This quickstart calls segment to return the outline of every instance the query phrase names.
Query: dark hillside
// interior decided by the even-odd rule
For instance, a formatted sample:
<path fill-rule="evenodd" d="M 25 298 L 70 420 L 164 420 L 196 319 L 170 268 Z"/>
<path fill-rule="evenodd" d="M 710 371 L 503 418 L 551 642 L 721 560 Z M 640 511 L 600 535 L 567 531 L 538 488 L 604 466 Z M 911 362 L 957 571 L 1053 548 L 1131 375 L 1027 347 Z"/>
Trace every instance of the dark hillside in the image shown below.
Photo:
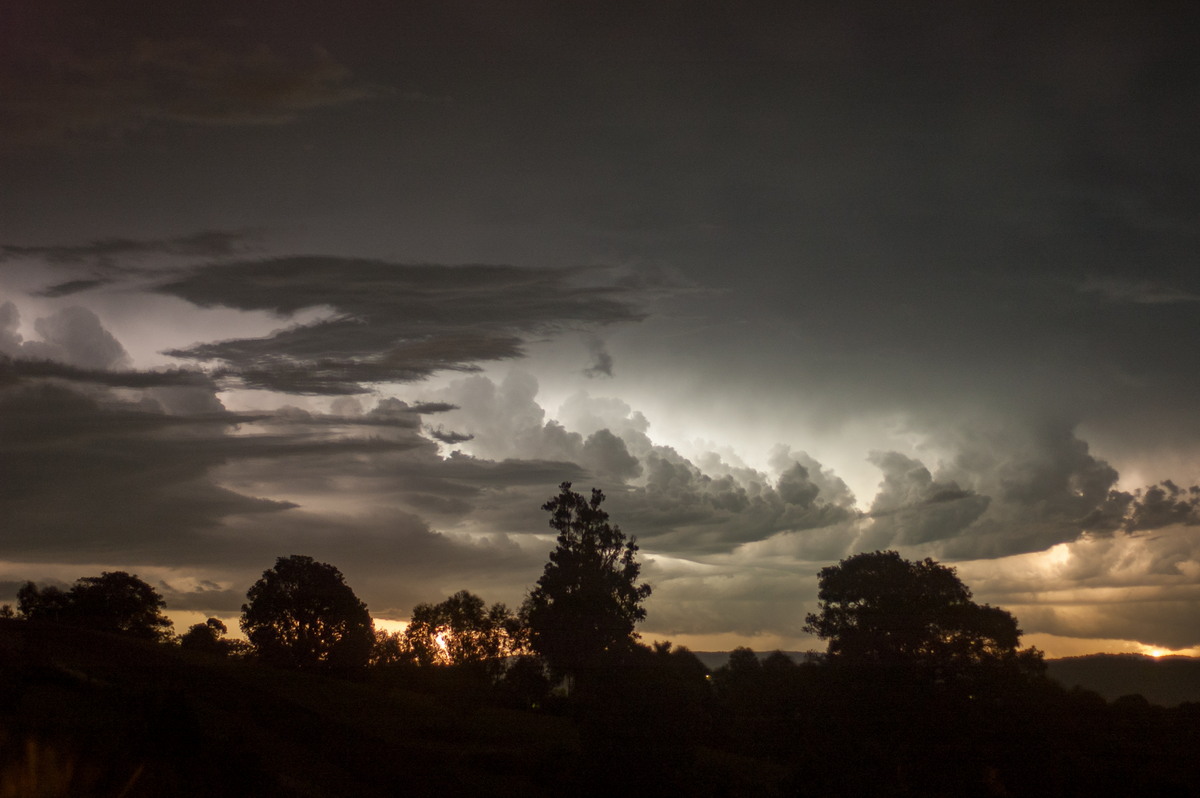
<path fill-rule="evenodd" d="M 648 795 L 637 761 L 583 751 L 577 721 L 566 714 L 505 708 L 449 671 L 378 670 L 357 681 L 274 668 L 125 637 L 24 621 L 0 619 L 0 798 L 212 796 L 301 796 L 308 798 L 359 796 L 542 796 L 610 794 L 593 779 L 600 772 L 622 783 L 624 796 Z M 734 752 L 702 747 L 692 751 L 682 772 L 673 776 L 687 795 L 774 797 L 788 774 L 779 764 Z M 658 716 L 666 706 L 658 689 L 635 690 L 586 727 L 593 734 L 607 723 L 632 751 L 644 751 L 640 768 L 655 767 L 657 752 L 674 750 L 662 736 L 675 726 Z"/>
<path fill-rule="evenodd" d="M 1110 701 L 1123 696 L 1140 694 L 1151 703 L 1171 707 L 1187 702 L 1200 702 L 1200 659 L 1189 657 L 1165 657 L 1157 658 L 1134 654 L 1095 654 L 1047 661 L 1048 675 L 1068 688 L 1078 686 L 1098 693 Z"/>
<path fill-rule="evenodd" d="M 562 718 L 482 706 L 448 706 L 437 698 L 369 682 L 359 683 L 192 655 L 169 647 L 102 634 L 4 620 L 0 624 L 0 758 L 0 796 L 49 795 L 267 795 L 344 796 L 548 795 L 556 793 L 563 763 L 575 759 L 578 744 L 572 726 Z"/>

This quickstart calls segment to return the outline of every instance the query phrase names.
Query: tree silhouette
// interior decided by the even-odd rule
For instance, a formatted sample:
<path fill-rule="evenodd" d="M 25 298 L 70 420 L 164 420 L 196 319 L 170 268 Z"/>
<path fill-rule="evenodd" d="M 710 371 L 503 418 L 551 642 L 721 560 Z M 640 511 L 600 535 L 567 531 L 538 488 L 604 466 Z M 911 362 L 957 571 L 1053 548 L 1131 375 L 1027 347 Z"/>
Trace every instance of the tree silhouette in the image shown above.
<path fill-rule="evenodd" d="M 519 624 L 514 614 L 502 603 L 497 603 L 488 608 L 479 596 L 463 589 L 436 605 L 421 604 L 414 607 L 409 624 L 404 633 L 405 647 L 419 665 L 464 665 L 482 669 L 493 679 L 498 678 L 504 671 L 506 657 L 519 653 Z"/>
<path fill-rule="evenodd" d="M 641 569 L 635 558 L 638 548 L 634 539 L 627 540 L 619 527 L 609 524 L 607 513 L 600 506 L 605 497 L 601 491 L 593 488 L 590 500 L 571 490 L 571 483 L 563 482 L 559 494 L 542 506 L 551 514 L 549 525 L 558 531 L 557 545 L 524 608 L 533 648 L 543 656 L 555 674 L 578 676 L 590 669 L 601 668 L 607 655 L 627 651 L 636 638 L 634 626 L 647 615 L 642 603 L 651 593 L 650 585 L 636 583 Z"/>
<path fill-rule="evenodd" d="M 18 591 L 19 610 L 26 619 L 54 622 L 101 631 L 125 634 L 146 639 L 161 640 L 166 638 L 173 623 L 160 612 L 166 603 L 153 587 L 136 576 L 123 571 L 103 572 L 100 576 L 79 578 L 69 591 L 51 587 L 40 589 L 30 581 Z"/>
<path fill-rule="evenodd" d="M 289 668 L 322 668 L 334 670 L 355 670 L 367 666 L 375 639 L 372 621 L 366 606 L 345 583 L 343 575 L 335 566 L 314 561 L 312 557 L 294 555 L 278 558 L 274 568 L 268 569 L 247 593 L 248 603 L 243 605 L 241 625 L 257 655 L 266 662 Z"/>
<path fill-rule="evenodd" d="M 928 559 L 914 563 L 903 559 L 894 551 L 857 554 L 819 572 L 819 612 L 807 614 L 804 630 L 829 641 L 830 662 L 921 667 L 934 670 L 940 677 L 978 665 L 1012 664 L 1027 668 L 1040 666 L 1040 653 L 1032 649 L 1020 653 L 1017 648 L 1021 632 L 1013 615 L 999 608 L 975 603 L 970 590 L 959 580 L 954 569 Z"/>
<path fill-rule="evenodd" d="M 219 619 L 211 617 L 204 622 L 192 625 L 180 638 L 180 645 L 183 649 L 223 655 L 229 652 L 231 641 L 224 639 L 227 629 L 226 625 Z"/>
<path fill-rule="evenodd" d="M 380 629 L 375 631 L 373 647 L 368 663 L 373 666 L 391 666 L 403 664 L 411 661 L 405 648 L 403 632 L 390 632 Z"/>
<path fill-rule="evenodd" d="M 70 623 L 70 597 L 68 592 L 52 586 L 39 588 L 33 581 L 29 581 L 18 590 L 18 613 L 27 620 L 57 623 Z"/>

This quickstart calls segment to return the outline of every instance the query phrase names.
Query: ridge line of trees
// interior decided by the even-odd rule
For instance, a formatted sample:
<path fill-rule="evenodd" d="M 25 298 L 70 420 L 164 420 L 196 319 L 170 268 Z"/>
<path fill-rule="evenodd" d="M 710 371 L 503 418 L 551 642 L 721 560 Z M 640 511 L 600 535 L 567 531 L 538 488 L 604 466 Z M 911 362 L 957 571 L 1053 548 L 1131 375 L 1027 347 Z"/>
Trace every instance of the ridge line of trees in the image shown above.
<path fill-rule="evenodd" d="M 698 795 L 891 796 L 1200 794 L 1200 770 L 1189 747 L 1200 731 L 1200 704 L 1167 710 L 1132 696 L 1109 703 L 1093 692 L 1066 689 L 1046 677 L 1041 651 L 1019 648 L 1021 629 L 1009 611 L 976 602 L 953 568 L 928 559 L 910 562 L 894 551 L 862 552 L 820 570 L 818 601 L 804 628 L 829 644 L 826 655 L 800 663 L 778 651 L 763 658 L 748 648 L 735 648 L 726 664 L 711 673 L 692 652 L 664 641 L 643 645 L 637 632 L 651 588 L 642 582 L 636 542 L 610 521 L 599 489 L 582 496 L 564 482 L 543 507 L 558 538 L 540 577 L 517 609 L 461 590 L 438 602 L 417 604 L 403 633 L 381 632 L 338 568 L 302 555 L 281 556 L 248 590 L 240 622 L 249 642 L 228 640 L 225 624 L 215 617 L 194 625 L 178 638 L 179 647 L 200 654 L 242 657 L 285 669 L 354 679 L 354 694 L 385 698 L 400 690 L 432 694 L 452 719 L 491 706 L 556 715 L 554 748 L 543 755 L 562 763 L 550 794 L 605 795 Z M 25 584 L 17 598 L 20 617 L 32 621 L 99 630 L 157 642 L 174 640 L 160 594 L 133 574 L 108 571 L 64 589 Z"/>
<path fill-rule="evenodd" d="M 597 488 L 585 497 L 565 481 L 543 507 L 558 538 L 541 575 L 517 611 L 462 589 L 437 604 L 418 603 L 404 632 L 376 631 L 366 605 L 353 593 L 338 568 L 303 555 L 282 556 L 249 588 L 240 623 L 248 642 L 226 638 L 227 627 L 217 617 L 195 624 L 176 639 L 160 593 L 135 575 L 120 571 L 80 578 L 69 590 L 26 583 L 18 592 L 18 617 L 160 641 L 175 641 L 188 650 L 253 657 L 280 667 L 350 672 L 369 666 L 451 666 L 476 672 L 488 682 L 498 683 L 514 663 L 571 686 L 596 682 L 599 674 L 628 659 L 639 645 L 636 625 L 645 619 L 651 585 L 640 582 L 637 539 L 627 537 L 603 509 L 604 493 Z M 1036 649 L 1018 649 L 1020 630 L 1014 617 L 1004 609 L 976 603 L 953 569 L 929 559 L 910 563 L 893 550 L 854 555 L 819 571 L 818 610 L 806 616 L 805 631 L 827 641 L 830 665 L 904 667 L 937 682 L 969 677 L 983 669 L 1033 677 L 1044 672 L 1043 657 Z"/>

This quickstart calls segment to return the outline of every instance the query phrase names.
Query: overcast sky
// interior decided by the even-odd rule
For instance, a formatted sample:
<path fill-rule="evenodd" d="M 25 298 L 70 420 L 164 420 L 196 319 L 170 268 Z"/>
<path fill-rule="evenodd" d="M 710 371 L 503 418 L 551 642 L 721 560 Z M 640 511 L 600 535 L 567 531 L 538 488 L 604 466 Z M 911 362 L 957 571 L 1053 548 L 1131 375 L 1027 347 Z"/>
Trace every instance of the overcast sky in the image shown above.
<path fill-rule="evenodd" d="M 782 12 L 767 3 L 123 2 L 6 3 L 0 28 L 0 592 L 122 568 L 155 583 L 182 624 L 207 614 L 235 619 L 249 584 L 279 556 L 304 553 L 337 565 L 377 619 L 404 620 L 412 606 L 464 589 L 516 606 L 539 575 L 554 541 L 541 505 L 562 481 L 605 490 L 612 519 L 637 538 L 652 594 L 643 634 L 704 649 L 820 647 L 800 631 L 822 567 L 856 552 L 888 548 L 953 564 L 980 600 L 1006 607 L 1046 652 L 1200 650 L 1200 263 L 1200 12 L 1194 3 L 1066 4 L 822 3 Z"/>

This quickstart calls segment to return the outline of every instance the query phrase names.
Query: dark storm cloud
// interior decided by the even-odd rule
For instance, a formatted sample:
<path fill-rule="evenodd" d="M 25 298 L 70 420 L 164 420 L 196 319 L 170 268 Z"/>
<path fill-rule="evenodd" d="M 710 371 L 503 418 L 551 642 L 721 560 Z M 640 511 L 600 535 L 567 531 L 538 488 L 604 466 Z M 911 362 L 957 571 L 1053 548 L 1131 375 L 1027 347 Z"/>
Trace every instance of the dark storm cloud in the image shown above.
<path fill-rule="evenodd" d="M 275 125 L 290 122 L 306 113 L 367 98 L 380 92 L 355 79 L 347 68 L 318 45 L 279 45 L 255 38 L 255 32 L 224 25 L 217 13 L 201 17 L 182 8 L 168 11 L 148 5 L 138 12 L 122 4 L 81 4 L 62 15 L 36 5 L 9 15 L 2 40 L 4 69 L 0 73 L 0 125 L 7 148 L 101 142 L 162 122 L 201 125 Z"/>
<path fill-rule="evenodd" d="M 1200 645 L 1200 636 L 1193 632 L 1200 617 L 1197 607 L 1200 597 L 1196 590 L 1179 590 L 1176 598 L 1171 598 L 1171 591 L 1155 589 L 1152 596 L 1125 596 L 1100 600 L 1085 608 L 1048 605 L 1038 606 L 1021 606 L 1017 609 L 1023 629 L 1074 637 L 1090 637 L 1137 641 L 1149 645 L 1164 646 L 1171 649 L 1185 649 Z"/>
<path fill-rule="evenodd" d="M 351 417 L 329 417 L 289 408 L 266 414 L 225 413 L 207 377 L 188 372 L 145 373 L 110 370 L 127 359 L 123 348 L 90 311 L 70 307 L 37 321 L 41 341 L 24 341 L 17 335 L 15 307 L 0 305 L 0 351 L 47 351 L 67 362 L 5 359 L 0 370 L 9 378 L 0 387 L 0 522 L 6 530 L 0 557 L 10 560 L 132 562 L 161 565 L 218 560 L 238 561 L 234 553 L 243 543 L 221 531 L 231 520 L 270 515 L 298 507 L 293 501 L 257 497 L 216 479 L 216 471 L 241 467 L 261 471 L 264 461 L 278 464 L 272 489 L 278 490 L 289 473 L 303 472 L 310 460 L 351 462 L 433 449 L 417 432 L 423 413 L 446 412 L 445 404 L 410 404 L 386 399 L 372 412 Z M 368 437 L 350 434 L 355 430 L 372 432 Z"/>
<path fill-rule="evenodd" d="M 307 308 L 331 308 L 333 317 L 284 329 L 264 338 L 220 341 L 168 352 L 175 357 L 223 361 L 220 376 L 237 376 L 250 386 L 295 393 L 342 394 L 365 392 L 368 384 L 393 381 L 412 382 L 441 370 L 474 370 L 478 362 L 521 357 L 527 336 L 548 334 L 566 329 L 640 320 L 644 315 L 632 305 L 637 296 L 626 289 L 596 283 L 603 270 L 573 269 L 526 269 L 504 266 L 454 266 L 411 265 L 372 260 L 309 256 L 207 265 L 158 285 L 157 291 L 201 305 L 289 314 Z"/>
<path fill-rule="evenodd" d="M 774 484 L 766 475 L 752 472 L 711 476 L 667 447 L 656 447 L 640 459 L 646 475 L 645 484 L 613 496 L 613 504 L 650 549 L 682 555 L 729 552 L 745 544 L 763 541 L 782 533 L 803 533 L 810 530 L 834 528 L 858 518 L 858 512 L 849 506 L 828 502 L 809 478 L 805 467 L 797 463 Z"/>
<path fill-rule="evenodd" d="M 575 399 L 567 415 L 581 420 L 581 427 L 594 429 L 586 436 L 549 419 L 536 400 L 538 385 L 532 377 L 515 372 L 498 384 L 482 376 L 467 377 L 433 394 L 460 406 L 450 417 L 454 425 L 475 436 L 468 449 L 507 465 L 516 457 L 553 458 L 542 491 L 564 480 L 575 482 L 578 490 L 601 486 L 609 498 L 610 512 L 651 551 L 684 555 L 728 552 L 744 543 L 758 541 L 781 532 L 833 527 L 859 517 L 846 485 L 804 455 L 805 465 L 783 452 L 778 454 L 786 469 L 778 481 L 750 468 L 729 466 L 716 455 L 709 455 L 700 466 L 669 447 L 655 445 L 646 433 L 645 420 L 626 405 Z M 488 522 L 513 531 L 531 528 L 528 510 L 546 499 L 540 495 L 514 495 L 515 512 L 489 516 Z"/>
<path fill-rule="evenodd" d="M 205 581 L 188 590 L 173 586 L 170 582 L 159 581 L 157 590 L 164 599 L 168 608 L 172 611 L 198 611 L 210 615 L 233 615 L 240 614 L 241 607 L 246 600 L 246 590 L 241 588 L 224 588 L 210 581 Z M 182 632 L 182 628 L 175 631 Z"/>
<path fill-rule="evenodd" d="M 1159 485 L 1137 490 L 1133 495 L 1125 526 L 1126 531 L 1137 532 L 1154 530 L 1175 524 L 1200 525 L 1200 486 L 1192 486 L 1186 489 L 1181 488 L 1170 481 L 1165 481 Z"/>
<path fill-rule="evenodd" d="M 35 321 L 34 327 L 41 339 L 25 340 L 18 332 L 19 314 L 13 302 L 0 303 L 0 385 L 26 379 L 55 378 L 110 387 L 182 389 L 197 390 L 210 396 L 216 387 L 211 377 L 195 371 L 176 369 L 157 371 L 140 371 L 123 368 L 128 362 L 128 356 L 123 346 L 104 327 L 92 311 L 78 307 L 68 307 Z M 182 399 L 177 390 L 172 398 Z"/>
<path fill-rule="evenodd" d="M 346 415 L 335 413 L 329 414 L 312 411 L 292 406 L 283 406 L 271 412 L 240 415 L 243 420 L 258 422 L 266 426 L 297 427 L 342 427 L 346 428 L 363 427 L 397 428 L 407 430 L 425 430 L 422 416 L 447 412 L 457 408 L 441 403 L 421 403 L 409 404 L 396 398 L 385 398 L 378 401 L 375 407 L 368 412 Z M 452 433 L 445 437 L 455 437 Z"/>
<path fill-rule="evenodd" d="M 129 106 L 130 115 L 201 124 L 228 125 L 280 124 L 292 121 L 303 112 L 363 99 L 374 91 L 353 81 L 350 71 L 319 47 L 300 58 L 284 56 L 265 45 L 238 53 L 216 43 L 193 40 L 174 40 L 142 43 L 126 60 L 111 64 L 112 74 L 101 76 L 109 86 L 125 84 L 126 93 L 136 101 Z"/>
<path fill-rule="evenodd" d="M 52 285 L 36 295 L 48 298 L 56 298 L 86 291 L 105 285 L 111 281 L 110 279 L 95 278 L 91 279 L 84 279 L 72 280 Z"/>
<path fill-rule="evenodd" d="M 1154 548 L 1195 529 L 1193 493 L 1172 483 L 1129 492 L 1115 490 L 1123 452 L 1154 462 L 1153 430 L 1194 463 L 1200 372 L 1186 365 L 1197 340 L 1197 213 L 1195 5 L 1155 3 L 1079 11 L 1017 4 L 972 9 L 724 3 L 628 5 L 615 14 L 597 4 L 372 4 L 372 8 L 237 6 L 235 20 L 210 3 L 101 2 L 15 5 L 0 14 L 0 156 L 13 156 L 7 214 L 30 230 L 78 230 L 85 241 L 109 216 L 156 230 L 144 242 L 110 239 L 81 247 L 9 247 L 1 257 L 67 267 L 41 297 L 76 296 L 163 260 L 244 258 L 239 241 L 174 244 L 162 225 L 247 223 L 307 227 L 297 238 L 358 255 L 471 262 L 631 264 L 608 272 L 459 271 L 340 258 L 282 259 L 162 276 L 162 292 L 199 304 L 305 315 L 306 322 L 260 339 L 202 340 L 173 354 L 212 361 L 209 375 L 219 388 L 254 387 L 332 396 L 258 417 L 223 415 L 212 384 L 143 386 L 160 379 L 117 371 L 126 353 L 83 315 L 44 323 L 32 342 L 0 323 L 2 350 L 20 362 L 11 391 L 56 388 L 30 442 L 10 427 L 5 463 L 34 448 L 30 474 L 62 485 L 63 508 L 38 493 L 16 535 L 78 542 L 81 528 L 133 559 L 242 564 L 299 550 L 370 573 L 378 596 L 477 579 L 528 585 L 541 563 L 522 546 L 549 529 L 537 508 L 563 479 L 608 489 L 613 517 L 663 561 L 653 568 L 659 612 L 683 629 L 796 630 L 816 565 L 868 546 L 956 560 L 1108 545 L 1071 578 L 1085 580 L 1156 551 L 1149 571 L 1195 580 L 1196 547 Z M 588 370 L 612 388 L 652 384 L 682 424 L 699 408 L 698 430 L 779 423 L 801 416 L 862 448 L 901 448 L 879 458 L 881 495 L 861 502 L 814 458 L 784 453 L 766 475 L 711 453 L 689 458 L 653 442 L 645 416 L 596 401 L 548 420 L 526 382 L 468 381 L 435 431 L 412 405 L 361 412 L 371 387 L 521 356 L 536 339 L 636 317 L 632 298 L 687 290 L 686 300 L 635 341 L 617 334 L 561 371 Z M 912 424 L 888 442 L 864 442 L 850 434 L 862 418 Z M 362 102 L 377 83 L 406 87 L 393 97 L 454 97 L 441 104 Z M 147 483 L 121 501 L 117 477 L 140 463 Z M 675 557 L 728 566 L 670 572 Z M 434 439 L 469 452 L 441 461 Z M 509 534 L 475 546 L 469 538 L 494 529 Z M 1062 612 L 1052 628 L 1069 634 L 1075 621 Z M 803 445 L 802 422 L 780 439 Z M 182 530 L 147 542 L 147 528 Z M 975 408 L 991 425 L 957 417 Z"/>
<path fill-rule="evenodd" d="M 613 377 L 613 357 L 607 350 L 602 342 L 598 340 L 591 340 L 588 345 L 592 359 L 592 363 L 583 372 L 586 377 L 593 378 L 602 376 Z"/>
<path fill-rule="evenodd" d="M 518 604 L 529 575 L 536 572 L 543 555 L 518 546 L 500 534 L 468 541 L 431 530 L 425 521 L 410 513 L 398 511 L 352 518 L 294 510 L 286 514 L 239 519 L 202 537 L 192 551 L 181 552 L 182 562 L 192 569 L 199 568 L 212 575 L 206 581 L 164 579 L 162 592 L 170 610 L 192 610 L 214 615 L 236 615 L 245 599 L 245 591 L 277 557 L 301 552 L 337 566 L 376 618 L 406 619 L 414 604 L 439 600 L 464 587 L 493 599 Z"/>
<path fill-rule="evenodd" d="M 281 314 L 327 305 L 370 321 L 401 313 L 430 319 L 429 324 L 488 324 L 527 329 L 553 329 L 572 322 L 608 323 L 641 319 L 642 315 L 628 305 L 632 290 L 585 282 L 603 277 L 604 269 L 541 269 L 484 265 L 444 266 L 325 256 L 297 256 L 199 266 L 181 277 L 163 282 L 156 290 L 204 307 L 223 306 L 244 310 L 266 310 Z"/>
<path fill-rule="evenodd" d="M 1151 535 L 1118 533 L 1085 537 L 1049 559 L 1050 567 L 1028 570 L 1028 566 L 1000 570 L 1000 574 L 979 581 L 988 601 L 1014 608 L 1025 630 L 1077 637 L 1093 637 L 1135 640 L 1145 644 L 1180 649 L 1200 645 L 1200 589 L 1196 580 L 1200 558 L 1200 536 L 1196 527 L 1173 524 Z"/>
<path fill-rule="evenodd" d="M 173 538 L 186 530 L 211 525 L 227 514 L 268 512 L 286 508 L 288 504 L 238 495 L 206 480 L 206 471 L 234 453 L 213 451 L 195 424 L 183 429 L 177 419 L 110 401 L 103 407 L 97 399 L 58 385 L 20 385 L 0 392 L 0 443 L 5 455 L 0 460 L 0 511 L 6 531 L 2 555 L 8 559 L 52 558 L 89 559 L 106 552 L 141 553 L 162 545 L 161 535 Z"/>
<path fill-rule="evenodd" d="M 896 452 L 872 453 L 870 459 L 883 473 L 883 481 L 870 509 L 870 515 L 879 531 L 886 530 L 887 541 L 874 548 L 885 548 L 890 545 L 913 545 L 951 538 L 959 535 L 986 512 L 991 502 L 990 498 L 961 488 L 956 482 L 936 482 L 927 468 L 921 463 Z M 869 543 L 863 548 L 873 548 Z"/>
<path fill-rule="evenodd" d="M 123 346 L 103 327 L 95 313 L 83 307 L 67 307 L 34 321 L 34 327 L 41 339 L 24 340 L 18 331 L 20 320 L 19 312 L 13 302 L 4 302 L 0 307 L 0 354 L 23 359 L 54 359 L 78 368 L 97 370 L 117 368 L 128 365 L 128 356 Z"/>
<path fill-rule="evenodd" d="M 370 384 L 419 381 L 438 371 L 477 371 L 477 362 L 520 358 L 525 354 L 522 338 L 496 333 L 435 332 L 408 319 L 381 319 L 371 326 L 357 319 L 341 318 L 293 327 L 265 338 L 224 341 L 164 352 L 175 357 L 203 360 L 220 360 L 233 365 L 214 369 L 214 377 L 238 379 L 248 387 L 298 394 L 351 395 L 371 392 Z M 422 335 L 420 340 L 396 340 L 404 335 Z"/>
<path fill-rule="evenodd" d="M 261 231 L 246 229 L 242 230 L 209 230 L 187 235 L 156 239 L 109 238 L 92 241 L 86 244 L 34 246 L 0 245 L 0 261 L 22 258 L 40 258 L 55 264 L 85 264 L 97 267 L 112 268 L 128 260 L 137 260 L 153 255 L 166 255 L 202 258 L 221 258 L 245 252 Z M 101 284 L 107 280 L 79 280 L 48 287 L 41 295 L 53 297 L 76 293 L 91 287 L 88 283 Z"/>
<path fill-rule="evenodd" d="M 1200 302 L 1200 294 L 1157 281 L 1124 279 L 1117 277 L 1087 279 L 1080 288 L 1081 292 L 1096 295 L 1112 303 L 1129 303 L 1149 305 L 1157 305 Z"/>
<path fill-rule="evenodd" d="M 1111 491 L 1105 501 L 1080 522 L 1088 532 L 1109 533 L 1120 530 L 1130 533 L 1151 531 L 1177 524 L 1190 525 L 1200 525 L 1200 485 L 1183 488 L 1168 480 L 1159 484 L 1130 492 L 1124 491 Z"/>
<path fill-rule="evenodd" d="M 273 489 L 296 489 L 297 485 L 284 486 L 289 476 L 303 474 L 310 460 L 337 465 L 418 450 L 428 446 L 409 429 L 404 437 L 389 439 L 314 435 L 294 423 L 283 433 L 232 434 L 233 426 L 266 422 L 259 419 L 231 414 L 202 417 L 176 417 L 146 410 L 146 403 L 127 403 L 109 395 L 89 396 L 55 384 L 29 384 L 0 391 L 0 472 L 0 519 L 7 531 L 0 555 L 9 560 L 101 561 L 114 555 L 128 561 L 163 565 L 224 559 L 236 561 L 235 550 L 243 546 L 260 553 L 248 540 L 226 539 L 223 529 L 233 518 L 276 513 L 298 507 L 295 502 L 254 497 L 241 491 L 234 478 L 239 467 L 262 473 L 264 463 L 276 464 L 266 470 Z M 232 488 L 217 484 L 214 472 L 229 468 Z"/>
<path fill-rule="evenodd" d="M 450 430 L 446 430 L 440 425 L 436 429 L 432 428 L 427 428 L 427 433 L 437 440 L 448 445 L 452 445 L 472 440 L 474 436 L 469 434 L 458 433 Z"/>
<path fill-rule="evenodd" d="M 208 375 L 198 372 L 179 369 L 160 371 L 111 371 L 96 369 L 82 369 L 49 360 L 32 360 L 10 359 L 0 357 L 0 384 L 23 379 L 58 378 L 74 382 L 89 383 L 111 387 L 138 388 L 165 387 L 183 387 L 207 389 L 210 393 L 217 387 Z"/>

